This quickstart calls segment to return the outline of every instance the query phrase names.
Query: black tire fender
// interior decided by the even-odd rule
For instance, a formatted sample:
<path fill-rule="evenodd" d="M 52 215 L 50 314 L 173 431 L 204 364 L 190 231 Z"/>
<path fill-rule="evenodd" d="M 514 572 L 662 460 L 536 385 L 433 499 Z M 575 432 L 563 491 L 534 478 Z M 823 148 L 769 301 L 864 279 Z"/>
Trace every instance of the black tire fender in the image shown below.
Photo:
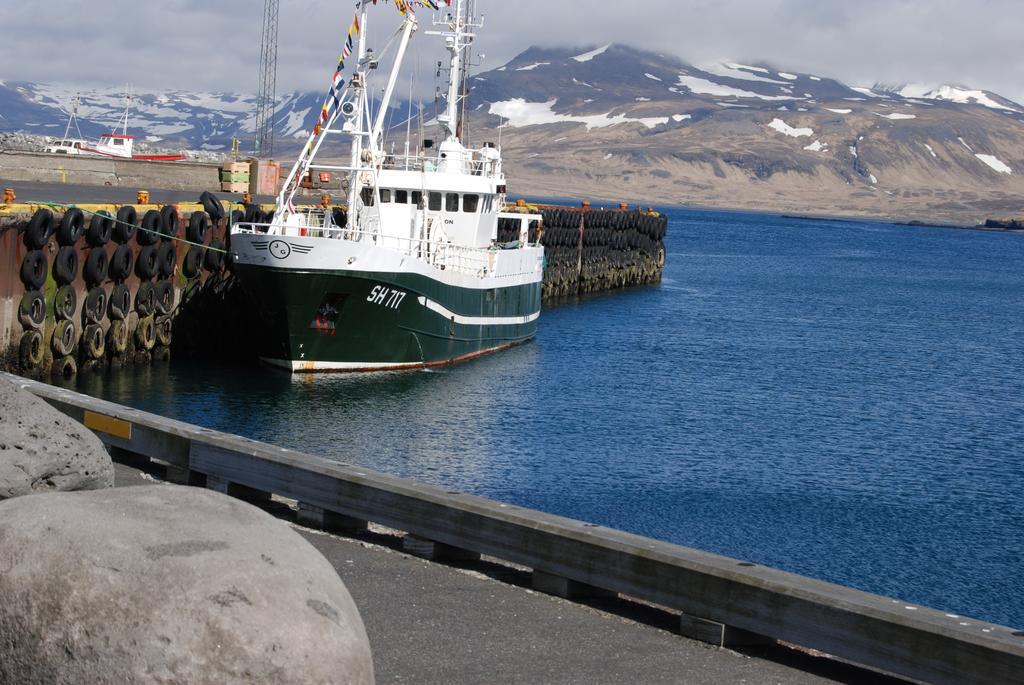
<path fill-rule="evenodd" d="M 116 215 L 116 222 L 112 232 L 112 236 L 115 241 L 121 244 L 127 244 L 135 234 L 137 229 L 137 212 L 133 206 L 126 205 L 119 208 Z"/>
<path fill-rule="evenodd" d="M 109 263 L 105 248 L 101 247 L 94 247 L 88 254 L 83 270 L 83 276 L 88 287 L 92 288 L 101 284 L 106 280 Z"/>
<path fill-rule="evenodd" d="M 185 277 L 190 280 L 196 278 L 200 273 L 203 263 L 205 252 L 205 248 L 194 245 L 190 245 L 182 264 L 182 272 Z"/>
<path fill-rule="evenodd" d="M 76 280 L 78 272 L 78 253 L 75 247 L 68 245 L 61 247 L 54 259 L 52 267 L 52 271 L 55 282 L 60 286 L 70 284 Z"/>
<path fill-rule="evenodd" d="M 71 320 L 63 320 L 56 323 L 51 341 L 51 346 L 54 352 L 55 356 L 60 357 L 71 354 L 77 341 L 75 323 Z"/>
<path fill-rule="evenodd" d="M 30 290 L 37 290 L 43 287 L 46 281 L 48 270 L 48 265 L 45 255 L 41 249 L 37 249 L 31 251 L 26 254 L 21 264 L 20 275 L 22 281 L 26 288 Z"/>
<path fill-rule="evenodd" d="M 156 321 L 155 328 L 155 333 L 156 343 L 167 348 L 171 345 L 173 328 L 172 319 L 169 317 L 164 317 Z"/>
<path fill-rule="evenodd" d="M 179 229 L 179 216 L 176 207 L 172 205 L 165 205 L 160 211 L 162 228 L 161 233 L 163 241 L 170 241 L 177 236 Z"/>
<path fill-rule="evenodd" d="M 157 248 L 151 244 L 141 248 L 136 259 L 135 267 L 135 271 L 139 278 L 144 281 L 148 281 L 156 275 L 158 268 L 158 261 Z"/>
<path fill-rule="evenodd" d="M 85 301 L 83 305 L 82 316 L 84 323 L 89 324 L 97 324 L 102 321 L 106 313 L 108 301 L 107 293 L 104 288 L 98 286 L 91 289 L 87 294 Z"/>
<path fill-rule="evenodd" d="M 72 380 L 77 374 L 77 364 L 73 356 L 68 355 L 54 360 L 51 370 L 52 376 L 65 380 Z"/>
<path fill-rule="evenodd" d="M 131 246 L 122 244 L 116 248 L 110 260 L 108 271 L 110 278 L 116 283 L 120 283 L 126 280 L 132 274 L 133 260 L 134 258 Z"/>
<path fill-rule="evenodd" d="M 218 272 L 223 266 L 224 253 L 220 251 L 224 250 L 224 243 L 219 240 L 213 240 L 206 251 L 203 265 L 206 270 L 210 272 Z"/>
<path fill-rule="evenodd" d="M 225 218 L 225 211 L 220 201 L 210 191 L 205 191 L 200 196 L 199 200 L 202 205 L 213 221 L 218 221 Z"/>
<path fill-rule="evenodd" d="M 89 226 L 85 233 L 86 240 L 91 247 L 103 247 L 110 240 L 114 225 L 114 219 L 107 211 L 101 211 L 94 214 L 91 218 Z"/>
<path fill-rule="evenodd" d="M 40 290 L 31 290 L 24 294 L 19 304 L 18 313 L 19 322 L 25 330 L 34 330 L 40 328 L 44 322 L 46 317 L 46 305 L 44 297 Z"/>
<path fill-rule="evenodd" d="M 146 317 L 153 313 L 155 305 L 155 296 L 152 283 L 144 282 L 140 284 L 135 296 L 135 309 L 140 317 Z"/>
<path fill-rule="evenodd" d="M 161 280 L 156 283 L 154 287 L 154 304 L 155 312 L 162 315 L 167 315 L 173 311 L 175 302 L 175 294 L 173 286 L 170 280 Z"/>
<path fill-rule="evenodd" d="M 38 250 L 45 246 L 53 231 L 53 214 L 50 210 L 43 208 L 39 208 L 32 216 L 25 230 L 24 237 L 24 241 L 27 247 L 31 250 Z"/>
<path fill-rule="evenodd" d="M 177 258 L 175 246 L 173 242 L 165 242 L 159 246 L 157 253 L 157 267 L 160 277 L 165 278 L 169 278 L 174 274 Z"/>
<path fill-rule="evenodd" d="M 122 319 L 112 321 L 107 331 L 107 345 L 109 349 L 118 354 L 125 352 L 127 348 L 129 336 L 128 326 L 126 321 Z"/>
<path fill-rule="evenodd" d="M 73 319 L 77 310 L 77 293 L 73 285 L 63 285 L 57 289 L 54 299 L 54 315 L 57 320 L 69 320 Z"/>
<path fill-rule="evenodd" d="M 126 320 L 130 312 L 132 302 L 131 293 L 128 287 L 122 283 L 114 286 L 110 294 L 108 301 L 108 316 L 111 321 Z"/>
<path fill-rule="evenodd" d="M 155 324 L 154 317 L 150 315 L 139 319 L 135 332 L 136 344 L 139 349 L 150 350 L 155 346 Z"/>
<path fill-rule="evenodd" d="M 39 366 L 42 362 L 45 354 L 45 347 L 42 333 L 37 330 L 28 330 L 22 334 L 19 345 L 19 359 L 22 369 L 27 370 L 33 370 Z"/>
<path fill-rule="evenodd" d="M 105 336 L 102 328 L 98 323 L 93 323 L 86 326 L 83 333 L 83 341 L 86 355 L 92 359 L 102 359 L 105 354 Z"/>
<path fill-rule="evenodd" d="M 204 244 L 206 236 L 210 228 L 210 220 L 207 212 L 197 212 L 191 214 L 186 232 L 186 237 L 189 242 L 197 244 Z"/>
<path fill-rule="evenodd" d="M 160 239 L 163 232 L 161 213 L 157 210 L 149 210 L 143 217 L 140 228 L 136 236 L 137 243 L 141 246 L 148 246 L 156 244 Z"/>
<path fill-rule="evenodd" d="M 63 246 L 72 246 L 76 244 L 83 233 L 85 216 L 83 210 L 76 208 L 71 208 L 66 211 L 61 220 L 57 232 L 57 239 L 59 244 Z"/>

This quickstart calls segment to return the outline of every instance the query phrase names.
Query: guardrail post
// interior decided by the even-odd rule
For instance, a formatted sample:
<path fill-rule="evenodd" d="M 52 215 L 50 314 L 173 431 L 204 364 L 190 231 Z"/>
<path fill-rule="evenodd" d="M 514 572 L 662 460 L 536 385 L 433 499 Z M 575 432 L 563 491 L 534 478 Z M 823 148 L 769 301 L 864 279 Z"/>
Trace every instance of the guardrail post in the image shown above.
<path fill-rule="evenodd" d="M 709 620 L 684 614 L 680 615 L 679 630 L 679 635 L 725 648 L 755 646 L 768 646 L 776 644 L 776 641 L 770 638 Z"/>
<path fill-rule="evenodd" d="M 534 569 L 532 575 L 532 586 L 534 590 L 566 599 L 603 598 L 614 598 L 618 596 L 615 592 Z"/>
<path fill-rule="evenodd" d="M 215 476 L 208 475 L 206 479 L 206 487 L 213 490 L 241 499 L 252 501 L 264 501 L 270 499 L 271 493 L 228 481 L 228 480 Z"/>
<path fill-rule="evenodd" d="M 301 502 L 298 503 L 297 522 L 301 525 L 312 528 L 333 532 L 351 534 L 366 530 L 368 526 L 367 521 L 343 515 Z"/>
<path fill-rule="evenodd" d="M 406 535 L 403 539 L 403 551 L 413 555 L 433 561 L 475 561 L 480 559 L 480 554 L 478 553 L 429 540 L 410 535 Z"/>

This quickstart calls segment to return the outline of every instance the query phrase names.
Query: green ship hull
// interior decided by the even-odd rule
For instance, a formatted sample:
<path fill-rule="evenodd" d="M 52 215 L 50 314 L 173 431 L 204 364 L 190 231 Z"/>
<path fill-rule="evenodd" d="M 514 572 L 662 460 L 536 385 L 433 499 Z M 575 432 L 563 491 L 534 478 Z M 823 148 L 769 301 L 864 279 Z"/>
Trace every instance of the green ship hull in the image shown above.
<path fill-rule="evenodd" d="M 256 265 L 236 264 L 236 272 L 254 307 L 262 328 L 258 341 L 259 356 L 268 363 L 295 371 L 370 371 L 434 366 L 457 362 L 527 341 L 535 335 L 541 304 L 541 285 L 540 281 L 502 288 L 484 289 L 457 287 L 414 273 L 398 273 L 285 269 Z"/>

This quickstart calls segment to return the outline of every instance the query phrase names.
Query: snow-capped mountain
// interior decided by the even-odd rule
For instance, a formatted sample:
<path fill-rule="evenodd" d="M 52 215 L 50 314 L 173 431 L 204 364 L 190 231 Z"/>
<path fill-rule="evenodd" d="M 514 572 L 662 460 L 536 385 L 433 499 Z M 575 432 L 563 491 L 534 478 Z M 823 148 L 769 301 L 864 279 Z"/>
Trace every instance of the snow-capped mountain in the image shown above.
<path fill-rule="evenodd" d="M 1017 207 L 1024 190 L 1024 106 L 997 94 L 967 86 L 918 84 L 851 86 L 828 76 L 778 68 L 764 62 L 691 65 L 673 57 L 616 44 L 575 49 L 531 47 L 504 65 L 473 75 L 468 103 L 474 140 L 501 140 L 514 189 L 536 194 L 587 194 L 594 197 L 834 213 L 870 213 L 962 221 Z M 168 91 L 134 93 L 129 131 L 148 142 L 199 150 L 228 150 L 232 137 L 252 140 L 254 95 Z M 0 83 L 0 131 L 62 135 L 74 88 L 9 81 Z M 316 121 L 323 93 L 292 93 L 280 97 L 275 119 L 278 157 L 295 153 Z M 82 92 L 79 113 L 84 135 L 95 136 L 115 125 L 124 108 L 123 88 Z M 431 102 L 424 117 L 430 119 L 435 108 Z"/>

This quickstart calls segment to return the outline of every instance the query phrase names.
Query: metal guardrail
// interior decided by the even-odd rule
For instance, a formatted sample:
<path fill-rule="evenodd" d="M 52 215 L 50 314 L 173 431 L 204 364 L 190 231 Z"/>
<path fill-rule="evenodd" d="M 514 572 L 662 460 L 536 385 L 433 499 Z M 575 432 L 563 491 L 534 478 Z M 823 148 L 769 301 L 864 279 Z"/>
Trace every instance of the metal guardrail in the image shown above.
<path fill-rule="evenodd" d="M 64 413 L 92 428 L 105 444 L 168 464 L 173 468 L 258 491 L 277 494 L 342 516 L 379 523 L 433 542 L 510 561 L 549 575 L 677 609 L 688 615 L 820 651 L 877 670 L 925 682 L 941 684 L 987 684 L 1024 682 L 1024 632 L 959 616 L 737 560 L 478 497 L 461 494 L 176 421 L 15 376 L 3 376 L 39 396 Z"/>

